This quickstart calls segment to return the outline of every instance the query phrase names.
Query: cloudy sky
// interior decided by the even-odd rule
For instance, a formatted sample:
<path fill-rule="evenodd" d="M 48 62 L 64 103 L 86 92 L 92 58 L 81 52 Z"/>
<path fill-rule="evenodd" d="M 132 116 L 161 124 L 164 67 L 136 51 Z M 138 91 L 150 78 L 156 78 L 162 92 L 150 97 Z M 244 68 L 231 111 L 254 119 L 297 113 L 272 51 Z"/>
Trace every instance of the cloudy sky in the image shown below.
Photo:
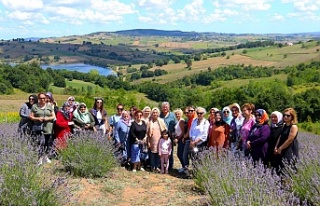
<path fill-rule="evenodd" d="M 14 0 L 0 0 L 0 39 L 8 39 L 20 37 L 42 37 L 63 36 L 77 34 L 87 34 L 99 31 L 114 31 L 132 29 L 154 29 L 208 32 L 239 33 L 285 33 L 316 32 L 320 32 L 320 0 L 130 0 Z"/>

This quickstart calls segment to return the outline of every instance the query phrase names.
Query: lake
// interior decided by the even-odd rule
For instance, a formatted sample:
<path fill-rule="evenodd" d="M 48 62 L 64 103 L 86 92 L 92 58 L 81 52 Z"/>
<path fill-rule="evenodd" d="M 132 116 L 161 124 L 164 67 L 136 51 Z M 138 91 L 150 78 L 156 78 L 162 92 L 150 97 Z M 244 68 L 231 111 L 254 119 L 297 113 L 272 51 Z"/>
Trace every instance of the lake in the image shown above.
<path fill-rule="evenodd" d="M 97 66 L 94 66 L 82 63 L 75 63 L 71 64 L 61 64 L 45 65 L 41 65 L 42 68 L 45 69 L 49 67 L 53 69 L 64 69 L 72 71 L 76 71 L 84 73 L 87 73 L 91 71 L 89 70 L 96 70 L 98 71 L 100 75 L 108 76 L 109 75 L 116 75 L 116 74 L 113 70 L 109 68 L 105 68 Z"/>

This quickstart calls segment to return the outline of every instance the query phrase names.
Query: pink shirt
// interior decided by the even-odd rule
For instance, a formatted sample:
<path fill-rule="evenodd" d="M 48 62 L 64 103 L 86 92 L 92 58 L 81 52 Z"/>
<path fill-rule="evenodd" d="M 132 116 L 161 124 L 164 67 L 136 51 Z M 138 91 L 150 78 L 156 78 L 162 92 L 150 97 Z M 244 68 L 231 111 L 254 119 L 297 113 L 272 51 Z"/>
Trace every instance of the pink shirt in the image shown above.
<path fill-rule="evenodd" d="M 158 152 L 159 150 L 159 155 L 165 154 L 169 154 L 170 156 L 172 149 L 172 144 L 170 139 L 164 140 L 166 139 L 161 138 L 159 141 L 159 147 Z"/>
<path fill-rule="evenodd" d="M 248 140 L 249 133 L 251 129 L 255 123 L 255 118 L 251 118 L 247 120 L 245 119 L 243 122 L 243 124 L 240 131 L 240 135 L 244 144 L 246 144 L 247 138 Z"/>

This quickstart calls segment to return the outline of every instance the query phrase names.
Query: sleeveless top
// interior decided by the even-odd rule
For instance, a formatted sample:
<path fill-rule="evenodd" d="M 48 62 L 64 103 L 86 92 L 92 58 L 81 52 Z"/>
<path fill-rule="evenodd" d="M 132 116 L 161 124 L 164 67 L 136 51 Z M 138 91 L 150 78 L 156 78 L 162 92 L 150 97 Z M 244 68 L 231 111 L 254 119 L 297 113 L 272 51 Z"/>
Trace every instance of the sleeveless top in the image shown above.
<path fill-rule="evenodd" d="M 184 119 L 180 119 L 176 124 L 175 127 L 175 131 L 176 137 L 179 137 L 181 135 L 182 131 L 179 125 L 181 123 L 179 122 L 183 120 L 184 122 Z"/>
<path fill-rule="evenodd" d="M 297 137 L 298 135 L 298 131 L 296 135 L 294 138 L 294 139 L 288 147 L 282 151 L 281 156 L 281 157 L 286 159 L 289 160 L 293 159 L 294 157 L 298 158 L 299 156 L 299 145 Z M 281 133 L 280 140 L 278 146 L 278 147 L 282 145 L 288 138 L 292 125 L 286 126 L 288 125 L 284 125 L 284 126 Z"/>

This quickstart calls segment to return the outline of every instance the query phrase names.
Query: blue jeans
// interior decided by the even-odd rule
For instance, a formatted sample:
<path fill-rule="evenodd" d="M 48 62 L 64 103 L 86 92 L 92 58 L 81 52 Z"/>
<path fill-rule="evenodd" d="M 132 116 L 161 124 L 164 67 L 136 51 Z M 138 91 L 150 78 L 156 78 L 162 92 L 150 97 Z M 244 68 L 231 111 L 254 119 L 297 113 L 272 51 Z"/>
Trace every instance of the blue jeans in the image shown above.
<path fill-rule="evenodd" d="M 182 142 L 182 140 L 181 138 L 178 142 L 177 155 L 178 158 L 183 168 L 184 167 L 185 167 L 183 156 L 185 147 L 185 143 Z"/>
<path fill-rule="evenodd" d="M 190 144 L 190 140 L 185 140 L 185 143 L 183 153 L 183 163 L 184 167 L 188 167 L 189 165 L 189 152 L 190 148 L 189 150 Z"/>
<path fill-rule="evenodd" d="M 174 151 L 174 147 L 172 144 L 172 151 L 170 156 L 169 157 L 169 168 L 167 169 L 172 170 L 173 168 L 174 160 L 173 155 Z"/>
<path fill-rule="evenodd" d="M 151 169 L 155 168 L 159 168 L 160 166 L 159 157 L 158 153 L 152 153 L 150 150 L 149 152 L 149 156 Z"/>

